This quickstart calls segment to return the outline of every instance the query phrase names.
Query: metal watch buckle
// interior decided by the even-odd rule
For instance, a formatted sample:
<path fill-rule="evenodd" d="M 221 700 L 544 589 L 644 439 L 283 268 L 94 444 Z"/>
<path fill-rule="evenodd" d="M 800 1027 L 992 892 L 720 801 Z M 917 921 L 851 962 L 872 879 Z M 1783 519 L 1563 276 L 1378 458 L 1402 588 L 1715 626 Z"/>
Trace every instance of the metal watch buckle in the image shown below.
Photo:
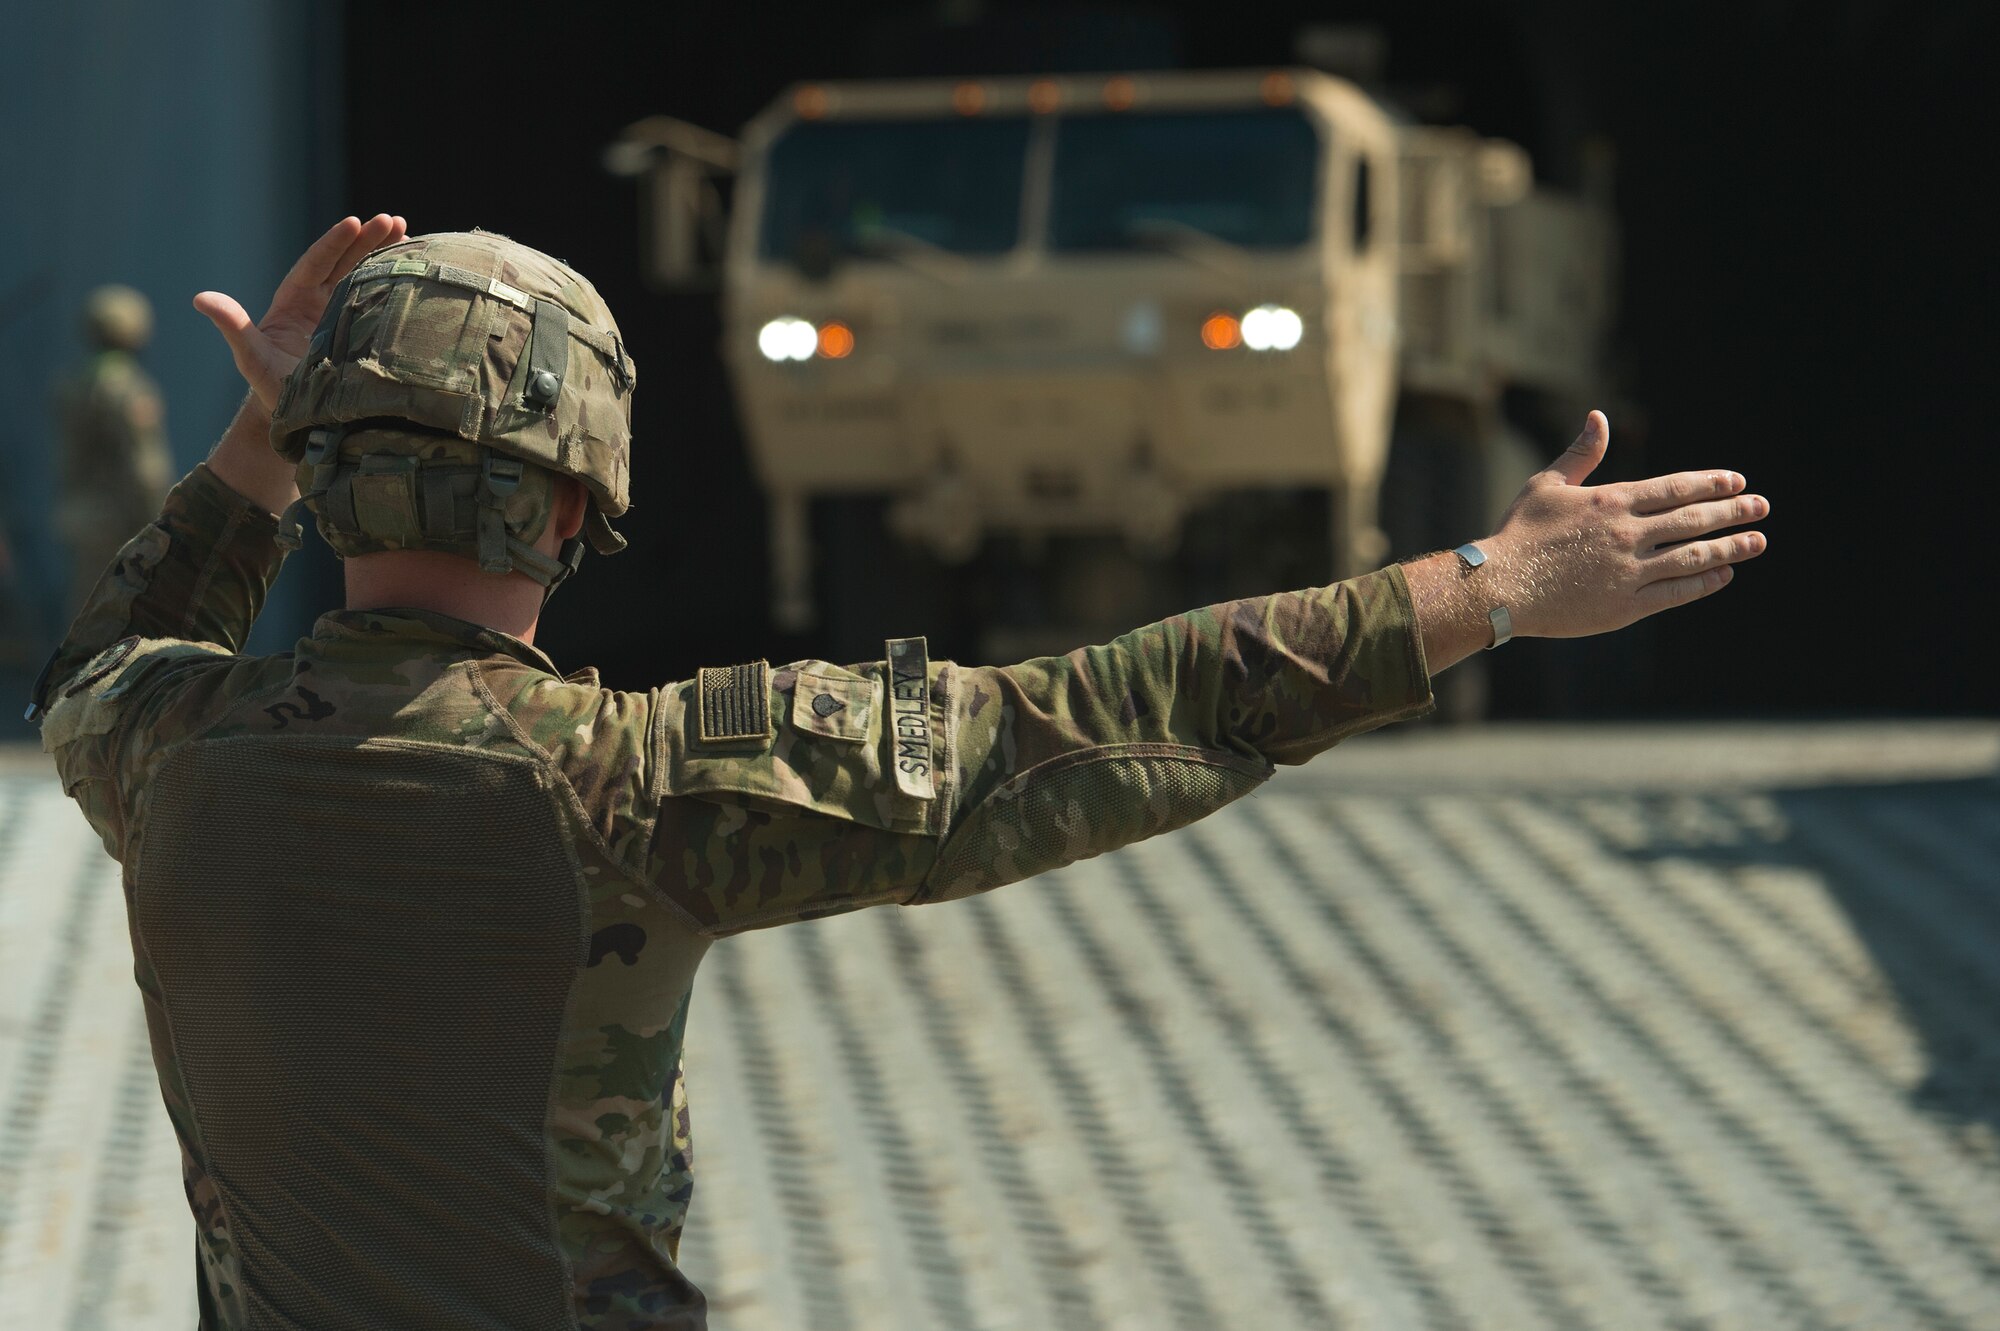
<path fill-rule="evenodd" d="M 1493 630 L 1493 640 L 1485 650 L 1493 650 L 1510 640 L 1513 635 L 1511 615 L 1506 606 L 1495 606 L 1488 611 L 1488 618 Z M 1476 570 L 1488 561 L 1486 554 L 1477 544 L 1468 542 L 1458 547 L 1453 551 L 1467 571 Z"/>

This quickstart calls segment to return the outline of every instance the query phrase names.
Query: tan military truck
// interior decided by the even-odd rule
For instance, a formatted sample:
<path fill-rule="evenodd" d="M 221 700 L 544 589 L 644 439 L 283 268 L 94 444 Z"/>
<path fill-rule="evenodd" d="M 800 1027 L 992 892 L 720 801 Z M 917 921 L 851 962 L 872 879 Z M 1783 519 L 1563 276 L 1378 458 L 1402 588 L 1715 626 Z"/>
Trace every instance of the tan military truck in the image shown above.
<path fill-rule="evenodd" d="M 653 279 L 671 287 L 720 280 L 724 350 L 753 467 L 767 495 L 775 618 L 866 653 L 885 597 L 905 633 L 974 605 L 988 634 L 970 650 L 1005 652 L 1119 627 L 1190 602 L 1348 575 L 1403 547 L 1456 543 L 1490 521 L 1488 489 L 1509 492 L 1526 465 L 1489 465 L 1508 439 L 1498 406 L 1510 389 L 1580 400 L 1597 389 L 1612 286 L 1612 231 L 1604 202 L 1537 190 L 1523 150 L 1464 129 L 1413 126 L 1353 84 L 1309 68 L 1052 77 L 823 83 L 795 86 L 746 126 L 739 143 L 663 117 L 634 124 L 606 155 L 612 170 L 649 177 L 646 242 Z M 922 590 L 923 610 L 894 603 L 898 591 Z M 726 220 L 716 178 L 734 175 Z"/>

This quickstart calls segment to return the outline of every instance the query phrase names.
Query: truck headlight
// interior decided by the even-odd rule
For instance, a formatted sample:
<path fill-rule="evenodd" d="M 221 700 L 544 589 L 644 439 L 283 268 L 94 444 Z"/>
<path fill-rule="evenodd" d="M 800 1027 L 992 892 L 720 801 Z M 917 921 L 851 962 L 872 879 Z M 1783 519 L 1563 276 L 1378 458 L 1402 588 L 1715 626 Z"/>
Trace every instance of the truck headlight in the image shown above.
<path fill-rule="evenodd" d="M 757 338 L 758 350 L 769 360 L 774 362 L 810 360 L 819 348 L 818 330 L 807 320 L 789 316 L 772 319 L 760 328 Z"/>
<path fill-rule="evenodd" d="M 1299 345 L 1303 332 L 1303 322 L 1299 314 L 1287 307 L 1266 303 L 1246 312 L 1240 322 L 1240 335 L 1244 346 L 1254 351 L 1289 350 Z"/>

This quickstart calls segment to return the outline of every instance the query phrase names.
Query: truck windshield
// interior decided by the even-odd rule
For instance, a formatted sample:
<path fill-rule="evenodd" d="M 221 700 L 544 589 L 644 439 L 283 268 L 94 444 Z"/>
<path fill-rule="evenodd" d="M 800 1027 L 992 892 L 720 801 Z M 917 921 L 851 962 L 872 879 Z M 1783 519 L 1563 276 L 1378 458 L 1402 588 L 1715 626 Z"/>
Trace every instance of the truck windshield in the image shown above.
<path fill-rule="evenodd" d="M 1017 117 L 986 119 L 799 122 L 787 129 L 769 151 L 760 245 L 761 257 L 813 267 L 844 256 L 882 257 L 911 250 L 934 249 L 963 254 L 996 254 L 1013 248 L 1018 241 L 1028 120 Z"/>
<path fill-rule="evenodd" d="M 1311 237 L 1321 154 L 1317 130 L 1298 109 L 1103 114 L 1063 118 L 1057 128 L 1049 247 L 1059 252 L 1155 248 L 1164 235 L 1193 232 L 1230 246 L 1253 249 L 1293 248 Z"/>

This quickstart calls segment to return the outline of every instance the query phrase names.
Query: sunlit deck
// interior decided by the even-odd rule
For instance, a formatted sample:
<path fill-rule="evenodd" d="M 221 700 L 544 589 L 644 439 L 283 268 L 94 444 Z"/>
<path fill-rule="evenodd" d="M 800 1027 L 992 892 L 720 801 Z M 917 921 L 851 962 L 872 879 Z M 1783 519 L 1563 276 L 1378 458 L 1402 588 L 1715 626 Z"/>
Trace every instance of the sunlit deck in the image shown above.
<path fill-rule="evenodd" d="M 1310 1328 L 1993 1327 L 2000 1313 L 2000 726 L 1923 725 L 1510 729 L 1370 737 L 1185 832 L 962 904 L 850 916 L 718 944 L 697 987 L 687 1060 L 699 1169 L 684 1262 L 711 1296 L 718 1331 L 842 1328 Z M 145 1051 L 114 870 L 36 757 L 0 758 L 0 1326 L 184 1328 L 191 1324 L 191 1243 L 174 1153 Z"/>

